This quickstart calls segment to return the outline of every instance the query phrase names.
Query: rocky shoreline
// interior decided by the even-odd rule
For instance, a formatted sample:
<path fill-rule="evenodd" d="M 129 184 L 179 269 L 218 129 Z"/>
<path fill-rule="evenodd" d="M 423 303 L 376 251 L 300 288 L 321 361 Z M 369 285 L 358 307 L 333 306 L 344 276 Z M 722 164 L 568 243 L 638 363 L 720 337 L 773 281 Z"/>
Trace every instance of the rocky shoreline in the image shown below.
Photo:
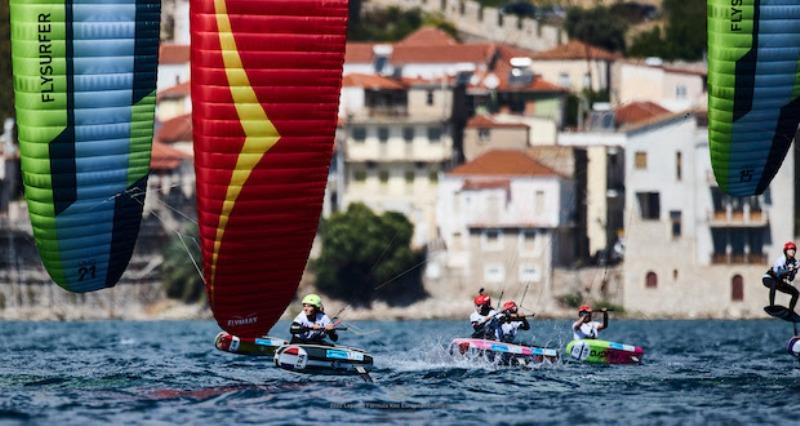
<path fill-rule="evenodd" d="M 212 320 L 213 316 L 208 306 L 204 304 L 188 304 L 168 299 L 158 301 L 152 304 L 127 306 L 123 309 L 97 309 L 88 306 L 36 307 L 13 307 L 0 310 L 0 320 L 11 321 L 76 321 L 109 320 L 151 321 L 168 320 Z M 344 320 L 392 320 L 397 321 L 420 320 L 465 320 L 471 312 L 471 306 L 461 304 L 455 305 L 447 301 L 427 299 L 412 305 L 403 307 L 393 307 L 377 302 L 370 308 L 345 308 L 345 304 L 338 302 L 329 302 L 326 311 L 332 315 L 340 312 L 339 317 Z M 709 314 L 658 316 L 643 315 L 636 312 L 615 313 L 612 318 L 621 318 L 643 320 L 697 320 L 708 319 L 727 320 L 760 319 L 770 318 L 766 314 L 758 313 L 747 315 L 727 315 Z M 574 319 L 574 309 L 564 308 L 536 314 L 538 319 Z M 292 319 L 299 313 L 299 307 L 292 305 L 284 313 L 280 319 Z"/>

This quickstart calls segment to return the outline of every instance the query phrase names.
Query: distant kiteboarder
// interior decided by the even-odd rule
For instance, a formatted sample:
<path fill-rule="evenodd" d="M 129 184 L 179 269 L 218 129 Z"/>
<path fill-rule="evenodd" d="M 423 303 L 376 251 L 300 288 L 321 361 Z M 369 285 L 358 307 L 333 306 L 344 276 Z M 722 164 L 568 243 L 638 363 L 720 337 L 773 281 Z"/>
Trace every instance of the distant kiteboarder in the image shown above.
<path fill-rule="evenodd" d="M 795 278 L 799 266 L 796 257 L 797 245 L 793 242 L 789 241 L 783 245 L 783 255 L 778 258 L 770 269 L 763 275 L 762 280 L 763 285 L 770 289 L 769 298 L 769 306 L 765 307 L 765 311 L 771 315 L 782 319 L 797 322 L 798 316 L 795 309 L 800 293 L 791 283 Z M 775 300 L 776 290 L 792 296 L 788 308 L 775 304 Z"/>
<path fill-rule="evenodd" d="M 335 329 L 335 325 L 327 315 L 322 311 L 322 301 L 319 295 L 313 294 L 307 294 L 302 301 L 303 311 L 295 318 L 290 327 L 291 339 L 291 344 L 299 343 L 310 344 L 334 346 L 332 343 L 325 340 L 326 337 L 335 342 L 339 339 Z"/>
<path fill-rule="evenodd" d="M 505 302 L 502 306 L 502 310 L 498 312 L 491 305 L 491 297 L 484 293 L 484 289 L 481 289 L 478 295 L 474 297 L 475 310 L 470 317 L 470 321 L 473 328 L 472 338 L 501 341 L 507 343 L 513 343 L 518 330 L 530 330 L 530 325 L 525 315 L 520 315 L 518 311 L 518 306 L 513 300 Z"/>
<path fill-rule="evenodd" d="M 603 323 L 592 321 L 592 308 L 587 305 L 581 305 L 578 310 L 578 319 L 573 323 L 572 327 L 574 339 L 597 339 L 600 331 L 606 329 L 608 326 L 608 316 L 607 309 L 604 308 L 600 310 L 603 314 Z"/>
<path fill-rule="evenodd" d="M 483 292 L 485 289 L 481 288 L 478 295 L 474 297 L 473 301 L 475 306 L 475 311 L 470 316 L 470 322 L 473 328 L 472 338 L 496 340 L 496 331 L 498 324 L 496 320 L 497 311 L 491 305 L 491 297 Z"/>
<path fill-rule="evenodd" d="M 518 306 L 513 300 L 503 303 L 503 309 L 499 315 L 501 316 L 500 325 L 497 333 L 500 341 L 507 343 L 514 343 L 515 338 L 518 330 L 530 330 L 530 325 L 525 315 L 520 315 L 518 311 Z"/>

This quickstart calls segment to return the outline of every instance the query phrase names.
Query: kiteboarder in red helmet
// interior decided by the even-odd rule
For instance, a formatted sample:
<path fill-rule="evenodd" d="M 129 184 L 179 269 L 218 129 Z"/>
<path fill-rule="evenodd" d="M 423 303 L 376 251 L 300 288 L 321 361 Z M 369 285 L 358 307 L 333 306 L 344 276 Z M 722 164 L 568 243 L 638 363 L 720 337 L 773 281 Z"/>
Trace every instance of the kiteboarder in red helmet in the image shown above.
<path fill-rule="evenodd" d="M 592 321 L 592 308 L 588 305 L 581 305 L 578 310 L 578 319 L 572 324 L 573 335 L 574 339 L 595 339 L 598 337 L 599 331 L 606 329 L 608 326 L 608 315 L 606 307 L 601 309 L 603 315 L 603 322 L 601 323 Z"/>
<path fill-rule="evenodd" d="M 484 293 L 484 289 L 481 288 L 478 295 L 473 298 L 475 310 L 470 316 L 470 321 L 473 328 L 472 338 L 476 338 L 494 340 L 498 337 L 496 335 L 497 323 L 497 313 L 491 305 L 491 299 L 489 295 Z"/>
<path fill-rule="evenodd" d="M 499 313 L 502 317 L 501 323 L 499 329 L 499 340 L 506 343 L 513 343 L 518 330 L 530 330 L 530 325 L 526 316 L 519 314 L 517 304 L 512 300 L 505 302 L 502 306 L 502 311 Z"/>
<path fill-rule="evenodd" d="M 775 298 L 776 290 L 791 295 L 789 307 L 789 312 L 793 313 L 800 294 L 796 288 L 790 284 L 795 278 L 798 268 L 798 262 L 796 258 L 797 247 L 794 242 L 790 241 L 784 244 L 783 249 L 783 255 L 778 258 L 770 269 L 762 276 L 762 284 L 770 289 L 769 298 L 769 305 L 767 309 L 775 307 Z"/>

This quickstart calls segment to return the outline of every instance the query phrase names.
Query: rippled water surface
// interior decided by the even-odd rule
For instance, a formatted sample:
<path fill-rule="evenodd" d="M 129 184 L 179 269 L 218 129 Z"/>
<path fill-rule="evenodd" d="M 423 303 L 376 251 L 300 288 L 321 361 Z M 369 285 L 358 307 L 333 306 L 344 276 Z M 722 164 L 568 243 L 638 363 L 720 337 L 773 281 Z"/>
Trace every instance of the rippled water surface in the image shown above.
<path fill-rule="evenodd" d="M 655 424 L 748 424 L 759 422 L 797 421 L 797 410 L 800 406 L 800 365 L 783 349 L 792 332 L 788 324 L 776 321 L 614 321 L 602 338 L 644 346 L 646 353 L 644 365 L 603 367 L 572 364 L 553 365 L 535 369 L 499 368 L 450 359 L 444 348 L 451 338 L 467 335 L 469 324 L 455 321 L 353 322 L 357 330 L 343 333 L 340 342 L 369 349 L 376 358 L 375 383 L 364 383 L 356 378 L 321 378 L 279 371 L 263 360 L 215 351 L 212 342 L 218 329 L 215 323 L 199 321 L 173 322 L 112 322 L 60 323 L 0 322 L 0 423 L 85 424 L 95 423 L 196 424 L 315 424 L 334 423 L 463 424 L 491 423 L 618 424 L 642 423 Z M 535 321 L 524 339 L 562 349 L 569 337 L 567 321 Z M 270 334 L 286 338 L 288 325 L 280 322 Z"/>

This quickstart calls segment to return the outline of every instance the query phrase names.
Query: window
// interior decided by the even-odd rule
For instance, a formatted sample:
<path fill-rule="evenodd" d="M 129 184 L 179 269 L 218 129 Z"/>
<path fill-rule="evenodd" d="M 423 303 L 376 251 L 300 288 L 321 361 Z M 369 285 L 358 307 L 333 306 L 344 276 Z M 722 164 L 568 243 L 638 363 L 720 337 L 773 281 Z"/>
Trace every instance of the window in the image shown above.
<path fill-rule="evenodd" d="M 535 205 L 534 210 L 535 214 L 542 214 L 544 213 L 545 205 L 545 192 L 538 189 L 535 193 Z"/>
<path fill-rule="evenodd" d="M 536 251 L 537 245 L 537 235 L 536 231 L 532 230 L 523 231 L 520 235 L 520 251 L 526 253 L 532 253 Z"/>
<path fill-rule="evenodd" d="M 381 183 L 387 183 L 390 175 L 388 170 L 381 170 L 379 173 L 379 179 Z"/>
<path fill-rule="evenodd" d="M 352 130 L 352 134 L 354 141 L 355 141 L 360 143 L 365 141 L 367 132 L 366 133 L 366 128 L 362 127 L 354 127 Z"/>
<path fill-rule="evenodd" d="M 591 89 L 591 76 L 589 73 L 585 73 L 583 77 L 583 88 L 586 89 Z"/>
<path fill-rule="evenodd" d="M 571 85 L 569 74 L 565 72 L 560 72 L 559 75 L 558 80 L 558 84 L 562 87 L 570 87 Z"/>
<path fill-rule="evenodd" d="M 645 170 L 647 167 L 647 152 L 638 151 L 633 155 L 635 155 L 634 160 L 635 169 L 640 170 Z"/>
<path fill-rule="evenodd" d="M 426 95 L 426 105 L 431 106 L 434 104 L 434 95 L 433 90 L 427 90 Z"/>
<path fill-rule="evenodd" d="M 682 154 L 680 151 L 676 153 L 675 159 L 676 163 L 676 180 L 681 182 L 682 178 Z"/>
<path fill-rule="evenodd" d="M 413 183 L 415 178 L 415 172 L 412 170 L 405 172 L 405 181 L 408 183 Z"/>
<path fill-rule="evenodd" d="M 490 283 L 502 283 L 505 279 L 505 275 L 504 266 L 500 264 L 491 264 L 484 266 L 484 278 L 485 282 Z"/>
<path fill-rule="evenodd" d="M 680 85 L 676 86 L 676 98 L 679 99 L 685 99 L 687 96 L 687 89 L 685 85 Z"/>
<path fill-rule="evenodd" d="M 744 297 L 743 280 L 743 276 L 737 274 L 732 277 L 731 284 L 731 301 L 743 301 Z"/>
<path fill-rule="evenodd" d="M 678 278 L 678 269 L 673 269 L 673 280 L 677 280 Z"/>
<path fill-rule="evenodd" d="M 366 180 L 367 176 L 367 172 L 364 170 L 357 170 L 355 171 L 354 172 L 354 177 L 355 181 L 362 182 Z"/>
<path fill-rule="evenodd" d="M 412 142 L 415 136 L 415 128 L 413 127 L 404 127 L 403 130 L 403 137 L 406 142 Z"/>
<path fill-rule="evenodd" d="M 677 238 L 681 236 L 682 230 L 682 211 L 670 211 L 671 233 L 673 238 Z"/>
<path fill-rule="evenodd" d="M 651 271 L 650 271 L 646 273 L 645 286 L 647 288 L 657 288 L 657 276 L 655 272 Z"/>
<path fill-rule="evenodd" d="M 519 268 L 519 282 L 539 282 L 541 279 L 541 275 L 536 267 L 532 265 L 521 265 Z"/>
<path fill-rule="evenodd" d="M 487 128 L 479 128 L 478 131 L 479 142 L 488 142 L 490 138 L 491 134 L 491 130 Z"/>
<path fill-rule="evenodd" d="M 388 141 L 389 135 L 389 129 L 385 127 L 379 127 L 378 130 L 378 138 L 380 142 L 384 143 Z"/>
<path fill-rule="evenodd" d="M 429 139 L 431 143 L 437 143 L 440 141 L 442 133 L 442 129 L 439 127 L 429 127 L 428 130 L 428 139 Z"/>
<path fill-rule="evenodd" d="M 429 177 L 429 181 L 433 183 L 438 182 L 438 172 L 436 171 L 430 171 L 428 177 Z"/>
<path fill-rule="evenodd" d="M 490 229 L 483 232 L 481 241 L 482 245 L 482 249 L 485 251 L 497 251 L 503 249 L 502 233 L 500 230 L 494 229 Z"/>
<path fill-rule="evenodd" d="M 641 217 L 646 220 L 660 220 L 660 194 L 656 192 L 646 192 L 644 193 L 636 193 L 636 197 L 638 201 Z"/>

